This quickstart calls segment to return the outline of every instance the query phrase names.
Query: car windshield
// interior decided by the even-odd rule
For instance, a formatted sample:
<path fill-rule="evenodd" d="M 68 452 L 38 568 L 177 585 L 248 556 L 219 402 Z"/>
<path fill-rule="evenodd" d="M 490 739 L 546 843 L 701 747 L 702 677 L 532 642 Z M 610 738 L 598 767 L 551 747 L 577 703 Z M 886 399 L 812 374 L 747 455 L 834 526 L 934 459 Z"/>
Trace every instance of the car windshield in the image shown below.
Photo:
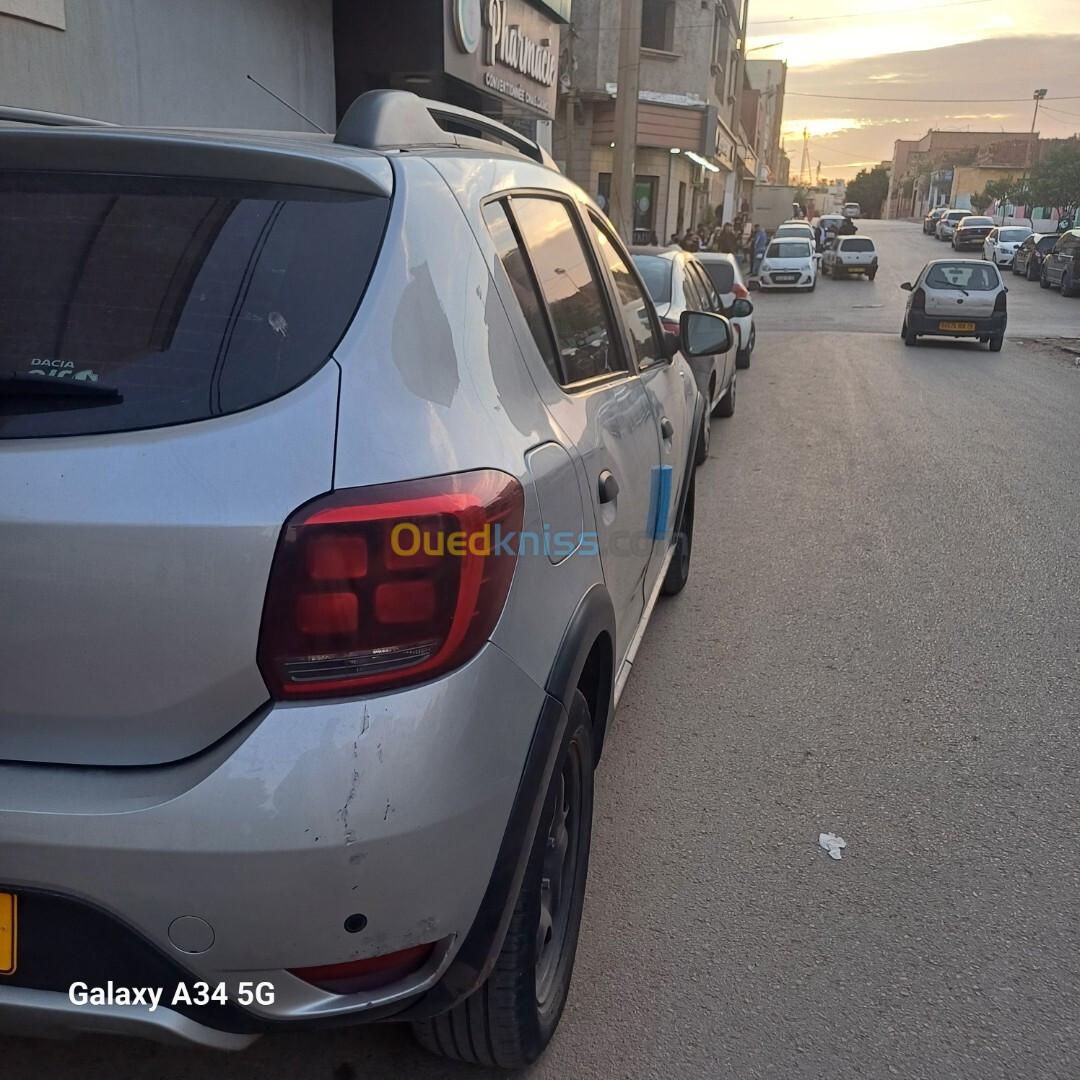
<path fill-rule="evenodd" d="M 993 227 L 994 223 L 993 219 L 989 217 L 977 216 L 971 216 L 966 218 L 962 219 L 962 224 L 966 227 L 981 227 L 986 226 Z"/>
<path fill-rule="evenodd" d="M 1022 241 L 1031 235 L 1030 230 L 1022 228 L 1000 229 L 998 235 L 998 240 L 1002 242 L 1017 243 Z"/>
<path fill-rule="evenodd" d="M 636 254 L 632 256 L 654 303 L 670 303 L 673 260 L 652 255 L 642 255 Z"/>
<path fill-rule="evenodd" d="M 702 264 L 714 286 L 720 294 L 727 294 L 732 292 L 735 279 L 734 267 L 726 259 L 713 259 L 711 260 L 701 260 Z"/>
<path fill-rule="evenodd" d="M 973 261 L 959 262 L 935 265 L 929 271 L 926 277 L 926 285 L 930 288 L 960 288 L 970 291 L 991 291 L 1000 287 L 1000 280 L 995 270 L 989 264 Z"/>
<path fill-rule="evenodd" d="M 794 225 L 783 225 L 778 228 L 775 235 L 777 237 L 808 237 L 812 232 L 812 228 L 793 224 Z"/>
<path fill-rule="evenodd" d="M 870 252 L 875 250 L 873 241 L 868 238 L 849 238 L 842 241 L 840 246 L 842 250 L 850 252 Z"/>
<path fill-rule="evenodd" d="M 769 245 L 766 254 L 766 258 L 783 259 L 789 259 L 808 258 L 811 253 L 809 242 L 803 241 L 790 240 L 781 242 L 774 242 Z"/>

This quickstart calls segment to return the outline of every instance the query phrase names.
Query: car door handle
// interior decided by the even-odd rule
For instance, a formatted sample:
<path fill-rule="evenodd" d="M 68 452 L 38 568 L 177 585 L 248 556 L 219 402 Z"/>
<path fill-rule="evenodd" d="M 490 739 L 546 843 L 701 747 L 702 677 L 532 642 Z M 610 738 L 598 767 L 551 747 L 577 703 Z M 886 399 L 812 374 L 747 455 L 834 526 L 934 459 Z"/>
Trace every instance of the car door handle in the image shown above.
<path fill-rule="evenodd" d="M 661 419 L 660 427 L 662 436 L 665 440 L 669 440 L 673 437 L 674 429 L 672 422 L 666 416 Z"/>
<path fill-rule="evenodd" d="M 613 502 L 619 494 L 619 485 L 615 476 L 610 470 L 604 470 L 599 476 L 598 494 L 599 502 L 602 504 Z"/>

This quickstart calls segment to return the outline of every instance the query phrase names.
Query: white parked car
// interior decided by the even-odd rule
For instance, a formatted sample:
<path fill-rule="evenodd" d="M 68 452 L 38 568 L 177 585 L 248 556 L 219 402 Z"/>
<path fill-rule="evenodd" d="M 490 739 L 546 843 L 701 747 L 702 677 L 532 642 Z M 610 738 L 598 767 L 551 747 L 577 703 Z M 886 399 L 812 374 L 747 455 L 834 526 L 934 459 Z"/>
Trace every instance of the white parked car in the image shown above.
<path fill-rule="evenodd" d="M 971 210 L 950 210 L 939 219 L 936 228 L 936 238 L 940 241 L 951 241 L 959 222 L 965 218 L 971 216 Z"/>
<path fill-rule="evenodd" d="M 913 284 L 905 281 L 900 287 L 910 293 L 900 334 L 907 346 L 915 345 L 920 336 L 970 337 L 988 344 L 991 351 L 1001 351 L 1007 320 L 1007 292 L 997 267 L 980 261 L 954 258 L 929 261 Z"/>
<path fill-rule="evenodd" d="M 812 239 L 799 236 L 787 236 L 773 239 L 767 247 L 760 270 L 760 285 L 761 289 L 782 288 L 795 288 L 813 291 L 816 285 L 819 256 L 815 255 L 815 246 Z"/>
<path fill-rule="evenodd" d="M 773 235 L 773 239 L 788 237 L 806 237 L 815 242 L 817 233 L 811 223 L 804 221 L 789 221 L 780 225 Z"/>
<path fill-rule="evenodd" d="M 839 278 L 864 274 L 871 282 L 875 279 L 878 269 L 878 256 L 873 240 L 865 236 L 837 236 L 831 242 L 830 246 L 824 253 L 821 266 L 823 276 Z"/>
<path fill-rule="evenodd" d="M 1031 228 L 1016 226 L 1002 226 L 992 230 L 983 242 L 983 258 L 1000 266 L 1012 266 L 1017 249 L 1032 233 Z"/>
<path fill-rule="evenodd" d="M 724 309 L 722 313 L 728 317 L 736 336 L 736 368 L 741 369 L 749 368 L 752 353 L 756 343 L 756 332 L 753 320 L 753 307 L 748 290 L 735 256 L 727 253 L 699 252 L 695 257 L 704 268 L 720 296 Z"/>

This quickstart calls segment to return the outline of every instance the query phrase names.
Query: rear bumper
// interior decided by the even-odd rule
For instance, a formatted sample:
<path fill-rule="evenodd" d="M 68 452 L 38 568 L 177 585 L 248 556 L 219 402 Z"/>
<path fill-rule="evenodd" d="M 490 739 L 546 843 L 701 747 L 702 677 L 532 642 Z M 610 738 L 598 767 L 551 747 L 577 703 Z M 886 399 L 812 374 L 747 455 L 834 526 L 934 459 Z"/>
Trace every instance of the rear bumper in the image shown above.
<path fill-rule="evenodd" d="M 985 240 L 985 236 L 975 237 L 954 236 L 952 238 L 954 244 L 957 249 L 971 249 L 982 248 Z"/>
<path fill-rule="evenodd" d="M 198 759 L 153 769 L 78 769 L 0 766 L 0 889 L 19 895 L 19 961 L 14 975 L 0 977 L 0 1026 L 26 1034 L 121 1030 L 164 1041 L 239 1048 L 261 1031 L 440 1012 L 477 986 L 501 942 L 506 901 L 513 896 L 513 862 L 529 824 L 520 821 L 534 755 L 545 756 L 541 731 L 565 721 L 563 707 L 491 644 L 470 663 L 442 680 L 377 699 L 271 707 L 235 749 L 209 766 Z M 425 967 L 391 985 L 348 995 L 329 994 L 288 973 L 290 968 L 334 964 L 429 942 L 439 943 Z M 162 1005 L 76 1005 L 67 998 L 71 983 L 160 988 Z M 225 986 L 228 1002 L 170 1006 L 176 983 Z M 274 1002 L 238 1005 L 240 982 L 272 984 Z M 344 921 L 357 913 L 367 920 L 360 932 L 346 932 Z"/>
<path fill-rule="evenodd" d="M 923 313 L 910 312 L 906 316 L 909 330 L 917 334 L 950 337 L 977 337 L 1004 333 L 1007 323 L 1007 313 L 998 313 L 986 318 L 974 318 L 958 316 L 954 318 L 946 318 L 942 316 L 928 316 Z M 974 330 L 954 331 L 940 329 L 941 322 L 964 322 L 974 324 Z"/>

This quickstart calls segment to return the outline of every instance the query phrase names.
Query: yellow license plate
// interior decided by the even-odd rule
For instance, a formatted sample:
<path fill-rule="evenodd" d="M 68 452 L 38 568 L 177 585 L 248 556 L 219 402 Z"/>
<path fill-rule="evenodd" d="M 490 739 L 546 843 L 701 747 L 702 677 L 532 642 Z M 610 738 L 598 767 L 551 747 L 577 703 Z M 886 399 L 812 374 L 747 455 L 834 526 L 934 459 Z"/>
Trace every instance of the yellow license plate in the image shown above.
<path fill-rule="evenodd" d="M 939 329 L 943 331 L 975 331 L 975 324 L 970 322 L 939 322 Z"/>
<path fill-rule="evenodd" d="M 6 893 L 0 893 L 0 976 L 13 974 L 16 967 L 16 896 Z"/>

